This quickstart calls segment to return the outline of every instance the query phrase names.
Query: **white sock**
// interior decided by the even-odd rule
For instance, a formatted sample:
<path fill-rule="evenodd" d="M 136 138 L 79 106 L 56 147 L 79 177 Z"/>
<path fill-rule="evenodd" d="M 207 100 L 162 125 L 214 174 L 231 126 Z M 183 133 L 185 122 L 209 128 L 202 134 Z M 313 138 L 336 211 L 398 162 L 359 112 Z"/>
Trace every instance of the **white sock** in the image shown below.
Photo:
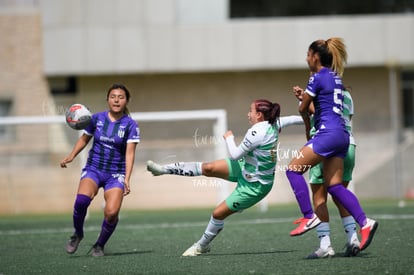
<path fill-rule="evenodd" d="M 330 245 L 331 247 L 330 232 L 330 227 L 328 222 L 323 222 L 319 224 L 316 229 L 317 235 L 320 241 L 320 248 L 325 249 L 327 249 Z"/>
<path fill-rule="evenodd" d="M 206 229 L 204 233 L 198 242 L 201 246 L 207 246 L 219 233 L 223 228 L 224 226 L 224 220 L 219 220 L 212 217 L 211 217 Z"/>
<path fill-rule="evenodd" d="M 354 241 L 358 241 L 357 230 L 356 223 L 353 217 L 350 215 L 351 216 L 344 217 L 342 218 L 342 222 L 344 229 L 345 232 L 347 236 L 348 242 L 351 243 Z"/>
<path fill-rule="evenodd" d="M 177 175 L 186 176 L 198 176 L 202 175 L 202 170 L 201 165 L 202 167 L 202 162 L 179 162 L 175 163 L 164 165 L 164 167 L 168 172 L 168 173 Z"/>

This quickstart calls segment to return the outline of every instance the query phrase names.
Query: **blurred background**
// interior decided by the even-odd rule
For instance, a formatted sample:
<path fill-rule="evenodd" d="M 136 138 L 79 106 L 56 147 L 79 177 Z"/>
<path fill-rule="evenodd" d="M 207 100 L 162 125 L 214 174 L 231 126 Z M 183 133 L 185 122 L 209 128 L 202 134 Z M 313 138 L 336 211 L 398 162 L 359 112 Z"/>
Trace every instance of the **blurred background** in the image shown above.
<path fill-rule="evenodd" d="M 79 156 L 68 169 L 60 169 L 59 163 L 70 151 L 80 133 L 65 126 L 63 116 L 68 106 L 74 103 L 84 103 L 94 112 L 106 110 L 106 90 L 114 83 L 124 83 L 133 95 L 128 109 L 141 117 L 148 112 L 152 117 L 138 121 L 141 131 L 141 142 L 138 146 L 131 193 L 124 201 L 124 208 L 135 209 L 213 207 L 233 189 L 234 184 L 216 179 L 178 177 L 174 176 L 152 177 L 144 168 L 148 158 L 161 163 L 180 161 L 209 161 L 227 156 L 219 130 L 232 129 L 239 143 L 249 126 L 246 115 L 252 99 L 264 98 L 280 103 L 283 115 L 297 115 L 297 104 L 292 91 L 293 85 L 306 86 L 309 73 L 305 60 L 308 47 L 312 41 L 337 36 L 344 38 L 349 56 L 343 80 L 351 89 L 355 107 L 354 132 L 357 143 L 357 159 L 351 189 L 362 199 L 396 199 L 402 203 L 414 198 L 414 24 L 414 1 L 404 0 L 359 1 L 315 0 L 279 1 L 261 0 L 0 0 L 0 214 L 10 214 L 71 211 L 85 154 Z M 305 142 L 304 127 L 293 126 L 283 130 L 280 136 L 280 159 L 274 189 L 260 206 L 263 211 L 270 204 L 293 202 L 294 198 L 283 169 L 293 155 Z M 225 121 L 209 117 L 197 119 L 163 120 L 161 114 L 174 117 L 174 111 L 211 110 L 224 115 Z M 100 193 L 91 207 L 100 208 L 103 200 Z"/>

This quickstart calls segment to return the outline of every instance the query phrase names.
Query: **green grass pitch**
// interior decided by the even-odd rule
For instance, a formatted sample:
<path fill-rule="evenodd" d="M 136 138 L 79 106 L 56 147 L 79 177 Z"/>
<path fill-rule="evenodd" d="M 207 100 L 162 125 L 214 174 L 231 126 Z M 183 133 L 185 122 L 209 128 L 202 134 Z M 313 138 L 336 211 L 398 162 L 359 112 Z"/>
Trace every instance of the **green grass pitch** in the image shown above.
<path fill-rule="evenodd" d="M 85 237 L 74 255 L 65 254 L 64 247 L 68 237 L 72 234 L 71 213 L 63 215 L 7 216 L 0 217 L 0 275 L 15 274 L 414 274 L 414 201 L 408 201 L 405 207 L 398 207 L 396 201 L 361 201 L 366 213 L 379 222 L 379 228 L 371 246 L 356 257 L 349 258 L 343 257 L 343 247 L 345 243 L 345 237 L 339 217 L 333 205 L 329 206 L 331 214 L 331 240 L 336 253 L 335 257 L 328 259 L 308 260 L 304 258 L 319 245 L 315 230 L 298 237 L 290 237 L 289 233 L 294 227 L 292 221 L 300 215 L 296 204 L 272 206 L 263 214 L 255 207 L 242 213 L 233 215 L 226 220 L 224 231 L 213 241 L 211 253 L 197 257 L 180 257 L 184 250 L 198 240 L 208 222 L 212 209 L 151 211 L 123 211 L 116 231 L 105 247 L 106 257 L 94 258 L 86 254 L 98 236 L 102 219 L 102 212 L 91 212 L 85 226 Z"/>

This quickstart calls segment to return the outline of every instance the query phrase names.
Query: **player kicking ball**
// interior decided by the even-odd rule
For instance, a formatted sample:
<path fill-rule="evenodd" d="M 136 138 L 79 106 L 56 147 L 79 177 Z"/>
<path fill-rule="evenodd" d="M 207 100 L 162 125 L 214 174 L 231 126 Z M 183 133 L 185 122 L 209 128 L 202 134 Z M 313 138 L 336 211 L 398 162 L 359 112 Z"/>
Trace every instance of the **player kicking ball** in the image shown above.
<path fill-rule="evenodd" d="M 272 189 L 277 158 L 276 151 L 278 139 L 279 127 L 277 122 L 280 115 L 280 105 L 263 99 L 252 101 L 248 115 L 248 120 L 252 126 L 248 130 L 239 146 L 236 145 L 232 131 L 228 131 L 223 135 L 231 158 L 217 160 L 210 162 L 178 162 L 165 165 L 161 165 L 148 160 L 147 165 L 147 170 L 151 172 L 154 176 L 158 176 L 166 174 L 185 176 L 203 176 L 219 178 L 237 183 L 235 190 L 222 202 L 214 209 L 209 222 L 205 230 L 200 239 L 184 252 L 181 256 L 197 256 L 210 251 L 210 244 L 224 227 L 224 220 L 229 216 L 235 213 L 251 207 L 263 199 Z"/>

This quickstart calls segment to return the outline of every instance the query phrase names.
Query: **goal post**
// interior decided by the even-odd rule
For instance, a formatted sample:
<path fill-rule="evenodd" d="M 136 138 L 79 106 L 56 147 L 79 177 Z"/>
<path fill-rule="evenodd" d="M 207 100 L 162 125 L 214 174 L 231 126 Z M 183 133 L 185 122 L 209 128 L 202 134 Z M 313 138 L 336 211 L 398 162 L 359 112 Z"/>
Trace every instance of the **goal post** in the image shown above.
<path fill-rule="evenodd" d="M 208 110 L 200 110 L 178 111 L 149 112 L 137 112 L 131 113 L 131 117 L 135 120 L 139 122 L 171 121 L 179 121 L 202 120 L 214 120 L 215 122 L 213 128 L 213 135 L 216 137 L 223 135 L 227 129 L 227 112 L 222 109 L 210 109 Z M 214 154 L 217 159 L 222 158 L 226 156 L 226 149 L 225 144 L 221 142 L 216 142 L 214 151 L 215 150 Z"/>
<path fill-rule="evenodd" d="M 163 122 L 168 121 L 172 121 L 176 122 L 179 121 L 202 120 L 214 120 L 213 129 L 213 135 L 217 138 L 221 136 L 228 130 L 227 121 L 227 114 L 226 110 L 222 109 L 208 109 L 206 110 L 198 110 L 176 111 L 150 112 L 135 112 L 130 114 L 133 119 L 139 122 L 154 122 L 159 121 Z M 221 159 L 227 157 L 227 149 L 224 142 L 214 142 L 214 155 L 215 159 Z M 219 196 L 218 201 L 222 201 L 227 197 L 229 193 L 229 189 L 228 184 L 221 184 L 219 187 Z"/>

